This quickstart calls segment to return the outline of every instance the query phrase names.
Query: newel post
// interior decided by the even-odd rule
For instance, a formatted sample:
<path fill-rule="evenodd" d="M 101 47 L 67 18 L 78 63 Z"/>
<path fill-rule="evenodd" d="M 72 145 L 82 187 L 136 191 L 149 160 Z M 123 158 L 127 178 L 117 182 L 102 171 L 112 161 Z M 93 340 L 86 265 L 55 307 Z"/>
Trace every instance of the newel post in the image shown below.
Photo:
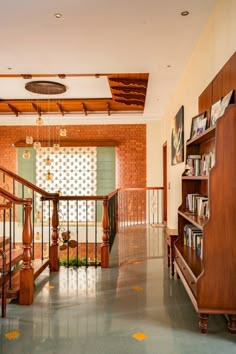
<path fill-rule="evenodd" d="M 20 273 L 20 281 L 19 304 L 22 305 L 28 305 L 32 304 L 33 300 L 34 290 L 34 271 L 32 265 L 32 230 L 31 217 L 32 203 L 32 199 L 28 198 L 24 200 L 24 221 L 22 238 L 23 248 L 23 264 Z"/>
<path fill-rule="evenodd" d="M 101 248 L 101 267 L 104 268 L 108 268 L 109 266 L 109 224 L 108 205 L 108 199 L 106 196 L 103 200 L 103 212 L 102 219 L 103 235 L 102 240 L 103 240 Z"/>
<path fill-rule="evenodd" d="M 54 271 L 55 272 L 59 271 L 60 266 L 59 263 L 59 248 L 58 241 L 59 237 L 58 228 L 59 223 L 58 210 L 58 198 L 55 198 L 51 201 L 53 201 L 53 205 L 52 222 L 52 228 L 51 243 L 49 252 L 50 264 L 50 271 Z"/>

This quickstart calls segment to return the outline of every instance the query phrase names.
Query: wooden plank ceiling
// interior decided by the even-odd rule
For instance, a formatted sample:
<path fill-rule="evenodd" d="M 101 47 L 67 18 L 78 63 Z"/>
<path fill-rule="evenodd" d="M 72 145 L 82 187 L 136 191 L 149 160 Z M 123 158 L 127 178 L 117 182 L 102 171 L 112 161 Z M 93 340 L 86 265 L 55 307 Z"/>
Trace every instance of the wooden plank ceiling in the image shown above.
<path fill-rule="evenodd" d="M 89 98 L 53 99 L 40 99 L 40 94 L 38 99 L 4 99 L 0 98 L 0 115 L 13 115 L 17 117 L 24 115 L 33 115 L 37 114 L 42 116 L 45 114 L 60 114 L 63 116 L 70 114 L 81 114 L 87 116 L 94 114 L 104 114 L 111 115 L 111 114 L 140 112 L 144 111 L 149 75 L 148 73 L 131 73 L 129 74 L 90 74 L 86 76 L 93 76 L 97 77 L 102 76 L 107 76 L 112 96 L 111 98 L 99 98 L 93 99 Z M 21 77 L 34 80 L 40 80 L 40 77 L 48 77 L 48 80 L 53 79 L 54 82 L 56 77 L 63 77 L 63 74 L 55 75 L 15 75 L 15 77 Z M 74 74 L 73 74 L 67 76 L 85 76 L 87 75 Z M 7 77 L 7 75 L 0 75 L 0 77 Z"/>

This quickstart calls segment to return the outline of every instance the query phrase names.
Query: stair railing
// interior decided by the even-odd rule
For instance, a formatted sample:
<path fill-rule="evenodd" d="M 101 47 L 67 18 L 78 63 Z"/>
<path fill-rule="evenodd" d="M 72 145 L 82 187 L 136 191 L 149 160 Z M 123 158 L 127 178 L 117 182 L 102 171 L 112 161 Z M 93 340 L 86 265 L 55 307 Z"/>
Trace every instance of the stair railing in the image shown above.
<path fill-rule="evenodd" d="M 32 211 L 31 215 L 32 225 L 32 259 L 40 258 L 34 254 L 40 255 L 42 262 L 44 259 L 44 255 L 47 250 L 43 247 L 48 245 L 50 262 L 49 266 L 51 271 L 59 271 L 58 241 L 58 209 L 57 211 L 59 193 L 49 193 L 14 173 L 4 167 L 0 166 L 0 173 L 2 173 L 2 179 L 4 187 L 15 196 L 25 199 L 27 195 L 32 197 Z M 13 222 L 13 244 L 15 244 L 15 222 Z M 48 243 L 45 242 L 45 234 L 47 226 L 49 231 L 48 236 Z M 15 221 L 17 212 L 14 206 L 13 211 L 13 221 Z M 22 210 L 22 222 L 24 222 L 24 213 Z M 41 250 L 39 249 L 40 243 L 41 239 Z M 52 209 L 50 208 L 52 203 Z"/>
<path fill-rule="evenodd" d="M 6 206 L 11 206 L 10 211 L 13 206 L 18 205 L 23 205 L 24 219 L 23 229 L 22 236 L 22 256 L 23 264 L 20 271 L 20 284 L 19 303 L 25 305 L 30 305 L 33 301 L 34 277 L 32 262 L 32 253 L 31 249 L 32 245 L 32 226 L 31 222 L 32 198 L 19 198 L 4 189 L 0 187 L 0 195 L 7 201 Z M 11 251 L 10 256 L 9 270 L 10 276 L 11 274 Z M 3 253 L 5 253 L 5 240 L 3 246 Z M 5 219 L 3 225 L 5 229 L 5 224 L 6 220 Z M 5 237 L 5 231 L 4 233 L 4 239 Z M 9 280 L 11 281 L 11 275 Z M 9 221 L 11 222 L 11 217 Z"/>
<path fill-rule="evenodd" d="M 3 318 L 6 317 L 6 296 L 5 285 L 7 277 L 5 276 L 7 275 L 6 268 L 6 256 L 4 251 L 0 249 L 0 255 L 2 259 L 2 268 L 0 280 L 1 282 L 1 315 Z"/>

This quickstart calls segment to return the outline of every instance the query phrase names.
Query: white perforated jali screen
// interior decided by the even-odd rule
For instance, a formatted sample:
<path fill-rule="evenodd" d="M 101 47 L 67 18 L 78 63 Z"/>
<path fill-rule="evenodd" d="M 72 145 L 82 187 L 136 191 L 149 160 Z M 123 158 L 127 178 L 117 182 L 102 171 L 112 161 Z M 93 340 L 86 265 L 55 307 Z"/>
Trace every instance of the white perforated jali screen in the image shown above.
<path fill-rule="evenodd" d="M 96 147 L 60 147 L 57 152 L 53 148 L 49 147 L 47 148 L 41 148 L 36 150 L 36 185 L 48 192 L 54 193 L 60 191 L 62 195 L 71 196 L 81 196 L 96 195 L 97 187 L 97 154 Z M 94 202 L 89 202 L 89 209 L 86 205 L 86 201 L 77 203 L 75 202 L 70 202 L 69 209 L 69 213 L 70 221 L 76 220 L 78 212 L 80 221 L 85 221 L 87 215 L 87 220 L 93 220 L 95 212 Z M 66 202 L 60 202 L 59 211 L 64 216 L 66 216 L 68 211 L 68 206 Z M 46 177 L 49 171 L 53 176 L 51 180 L 47 180 Z M 48 219 L 48 213 L 45 208 L 43 219 Z M 48 157 L 51 161 L 51 165 L 45 165 Z"/>

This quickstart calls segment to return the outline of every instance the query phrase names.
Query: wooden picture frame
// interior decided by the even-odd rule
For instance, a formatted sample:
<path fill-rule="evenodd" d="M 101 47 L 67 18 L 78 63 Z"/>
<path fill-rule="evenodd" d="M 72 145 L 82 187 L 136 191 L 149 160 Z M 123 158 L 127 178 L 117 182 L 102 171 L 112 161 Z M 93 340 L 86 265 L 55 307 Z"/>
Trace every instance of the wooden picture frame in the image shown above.
<path fill-rule="evenodd" d="M 206 112 L 203 112 L 194 117 L 192 119 L 190 134 L 190 139 L 191 139 L 199 135 L 203 132 L 204 132 L 207 126 L 207 119 Z"/>
<path fill-rule="evenodd" d="M 175 116 L 172 120 L 171 144 L 171 164 L 174 165 L 180 163 L 184 161 L 184 106 L 181 106 L 181 107 Z"/>

